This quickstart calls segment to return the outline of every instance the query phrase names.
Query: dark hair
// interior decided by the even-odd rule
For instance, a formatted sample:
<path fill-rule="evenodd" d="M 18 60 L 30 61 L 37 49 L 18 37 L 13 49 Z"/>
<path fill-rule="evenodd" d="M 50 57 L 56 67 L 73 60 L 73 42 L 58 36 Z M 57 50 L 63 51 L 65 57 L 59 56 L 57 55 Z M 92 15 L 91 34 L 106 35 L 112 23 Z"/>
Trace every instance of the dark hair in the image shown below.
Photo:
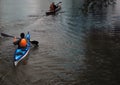
<path fill-rule="evenodd" d="M 22 38 L 24 38 L 25 34 L 23 33 L 21 33 L 20 36 Z"/>

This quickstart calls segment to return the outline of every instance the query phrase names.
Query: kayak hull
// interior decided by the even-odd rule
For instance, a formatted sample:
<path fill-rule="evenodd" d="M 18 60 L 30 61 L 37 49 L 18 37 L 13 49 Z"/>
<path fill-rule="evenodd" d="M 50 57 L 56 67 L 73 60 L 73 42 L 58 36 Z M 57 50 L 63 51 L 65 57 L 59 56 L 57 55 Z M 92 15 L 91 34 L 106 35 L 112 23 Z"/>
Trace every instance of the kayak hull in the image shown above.
<path fill-rule="evenodd" d="M 51 15 L 55 15 L 60 9 L 61 11 L 61 6 L 59 5 L 56 9 L 55 11 L 50 11 L 46 12 L 46 16 Z"/>
<path fill-rule="evenodd" d="M 14 53 L 14 66 L 17 66 L 20 61 L 24 60 L 27 56 L 30 50 L 30 34 L 28 33 L 27 35 L 26 33 L 27 45 L 25 48 L 17 48 Z"/>

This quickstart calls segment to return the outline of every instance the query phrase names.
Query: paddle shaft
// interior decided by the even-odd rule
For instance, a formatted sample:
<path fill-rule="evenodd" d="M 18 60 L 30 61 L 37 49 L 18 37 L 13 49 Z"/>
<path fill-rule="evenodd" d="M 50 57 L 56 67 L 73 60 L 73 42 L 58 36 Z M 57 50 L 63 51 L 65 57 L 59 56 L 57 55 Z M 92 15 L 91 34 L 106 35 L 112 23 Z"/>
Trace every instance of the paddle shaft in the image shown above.
<path fill-rule="evenodd" d="M 1 33 L 2 36 L 7 37 L 15 38 L 15 36 L 10 35 L 3 33 Z M 39 42 L 34 40 L 35 41 L 29 41 L 33 44 L 38 45 Z M 17 39 L 21 39 L 19 38 L 17 37 Z"/>
<path fill-rule="evenodd" d="M 60 4 L 61 3 L 63 2 L 58 2 L 56 5 L 56 6 Z"/>
<path fill-rule="evenodd" d="M 7 37 L 15 38 L 15 36 L 10 35 L 3 33 L 1 33 L 2 36 Z M 19 39 L 21 38 L 16 38 Z"/>

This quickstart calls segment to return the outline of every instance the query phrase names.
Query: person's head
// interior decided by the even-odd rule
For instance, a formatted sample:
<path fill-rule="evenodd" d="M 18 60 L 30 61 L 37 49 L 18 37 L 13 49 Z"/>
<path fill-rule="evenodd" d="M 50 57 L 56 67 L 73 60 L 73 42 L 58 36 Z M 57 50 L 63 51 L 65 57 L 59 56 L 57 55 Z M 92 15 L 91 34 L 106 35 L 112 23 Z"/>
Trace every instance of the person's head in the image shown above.
<path fill-rule="evenodd" d="M 22 32 L 20 35 L 21 38 L 24 38 L 25 36 L 24 32 L 23 34 Z"/>
<path fill-rule="evenodd" d="M 54 2 L 51 3 L 54 5 Z"/>

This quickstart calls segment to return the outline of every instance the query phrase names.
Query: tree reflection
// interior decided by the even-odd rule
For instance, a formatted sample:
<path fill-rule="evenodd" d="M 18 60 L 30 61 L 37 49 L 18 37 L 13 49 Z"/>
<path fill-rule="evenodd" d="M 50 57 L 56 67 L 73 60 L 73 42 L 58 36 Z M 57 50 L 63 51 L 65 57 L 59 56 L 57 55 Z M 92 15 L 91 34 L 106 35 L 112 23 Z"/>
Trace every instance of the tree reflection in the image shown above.
<path fill-rule="evenodd" d="M 81 9 L 84 13 L 86 13 L 90 10 L 94 10 L 95 12 L 95 10 L 104 8 L 109 6 L 110 5 L 114 5 L 116 1 L 117 0 L 85 0 L 83 5 Z"/>
<path fill-rule="evenodd" d="M 96 28 L 92 27 L 92 29 L 90 29 L 87 37 L 86 38 L 85 44 L 86 43 L 85 60 L 86 68 L 80 77 L 80 83 L 84 85 L 119 85 L 120 83 L 120 75 L 119 77 L 120 73 L 120 67 L 119 69 L 120 65 L 119 61 L 120 59 L 120 40 L 117 38 L 120 38 L 120 36 L 116 34 L 118 33 L 119 35 L 120 31 L 115 32 L 115 30 L 114 32 L 113 30 L 111 34 L 102 29 L 101 31 L 101 28 Z M 115 28 L 118 29 L 120 28 Z"/>

